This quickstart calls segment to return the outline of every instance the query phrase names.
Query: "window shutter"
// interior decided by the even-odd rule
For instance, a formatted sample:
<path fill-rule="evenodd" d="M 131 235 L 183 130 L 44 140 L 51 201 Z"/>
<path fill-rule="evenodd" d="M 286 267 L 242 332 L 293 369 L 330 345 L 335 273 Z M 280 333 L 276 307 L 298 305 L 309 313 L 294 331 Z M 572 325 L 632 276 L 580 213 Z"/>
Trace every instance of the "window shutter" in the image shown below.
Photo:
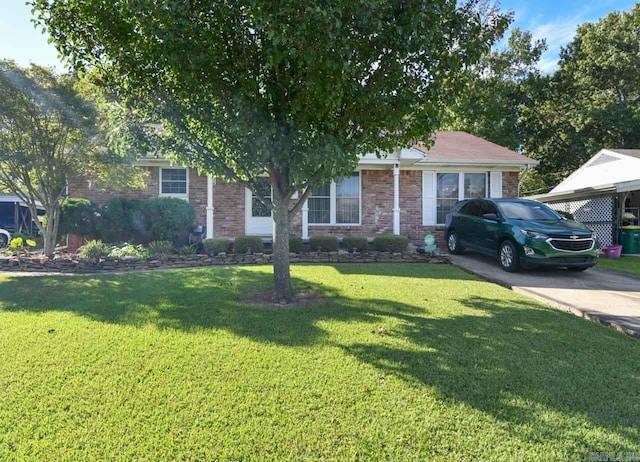
<path fill-rule="evenodd" d="M 502 198 L 502 172 L 490 172 L 490 198 Z"/>
<path fill-rule="evenodd" d="M 436 224 L 436 193 L 436 173 L 432 171 L 423 171 L 422 174 L 423 183 L 422 188 L 422 205 L 423 217 L 422 224 L 428 226 L 432 226 Z"/>

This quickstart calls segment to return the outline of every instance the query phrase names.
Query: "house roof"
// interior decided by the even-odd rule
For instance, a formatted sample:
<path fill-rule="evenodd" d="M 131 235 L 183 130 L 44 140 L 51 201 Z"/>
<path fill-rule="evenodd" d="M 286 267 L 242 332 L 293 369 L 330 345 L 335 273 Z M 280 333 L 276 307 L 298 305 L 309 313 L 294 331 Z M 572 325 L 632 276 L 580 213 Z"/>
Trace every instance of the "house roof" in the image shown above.
<path fill-rule="evenodd" d="M 388 155 L 384 158 L 376 161 L 376 155 L 368 154 L 361 156 L 360 165 L 368 165 L 398 163 L 403 166 L 446 166 L 450 165 L 489 166 L 506 166 L 520 168 L 526 166 L 537 165 L 539 162 L 504 147 L 462 131 L 437 131 L 433 136 L 433 145 L 428 149 L 424 143 L 419 143 L 408 149 L 402 149 Z"/>
<path fill-rule="evenodd" d="M 640 150 L 634 149 L 602 149 L 547 194 L 538 195 L 531 197 L 538 200 L 548 200 L 591 196 L 599 193 L 624 192 L 640 188 Z"/>
<path fill-rule="evenodd" d="M 529 158 L 509 149 L 465 132 L 459 131 L 437 131 L 434 135 L 434 144 L 429 150 L 422 144 L 415 145 L 414 148 L 424 153 L 428 161 L 454 161 L 489 162 L 525 164 L 533 165 L 539 163 L 535 160 Z"/>

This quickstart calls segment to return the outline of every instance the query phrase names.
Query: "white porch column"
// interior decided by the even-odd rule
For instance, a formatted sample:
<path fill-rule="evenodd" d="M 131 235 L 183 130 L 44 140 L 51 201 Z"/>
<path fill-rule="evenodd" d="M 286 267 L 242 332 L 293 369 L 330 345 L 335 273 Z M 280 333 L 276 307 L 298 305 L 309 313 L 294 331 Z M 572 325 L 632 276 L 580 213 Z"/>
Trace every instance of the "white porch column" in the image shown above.
<path fill-rule="evenodd" d="M 206 238 L 209 239 L 214 237 L 214 218 L 213 195 L 213 187 L 214 181 L 212 177 L 208 175 L 207 180 L 207 196 L 206 219 Z"/>
<path fill-rule="evenodd" d="M 303 203 L 302 212 L 302 239 L 308 239 L 308 214 L 309 210 L 308 206 L 308 202 L 306 199 L 304 205 Z"/>
<path fill-rule="evenodd" d="M 394 182 L 393 222 L 393 233 L 399 236 L 400 232 L 400 216 L 399 193 L 399 164 L 394 164 L 393 170 Z"/>

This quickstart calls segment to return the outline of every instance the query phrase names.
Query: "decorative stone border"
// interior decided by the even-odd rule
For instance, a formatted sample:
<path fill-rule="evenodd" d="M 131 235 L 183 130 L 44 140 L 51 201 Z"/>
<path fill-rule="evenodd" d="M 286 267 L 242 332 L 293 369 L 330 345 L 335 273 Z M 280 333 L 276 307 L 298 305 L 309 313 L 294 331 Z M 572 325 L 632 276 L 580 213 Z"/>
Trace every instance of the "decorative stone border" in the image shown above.
<path fill-rule="evenodd" d="M 88 273 L 118 271 L 147 270 L 166 268 L 186 268 L 229 265 L 251 265 L 272 264 L 272 254 L 257 253 L 248 255 L 240 254 L 221 254 L 216 256 L 200 255 L 192 255 L 182 256 L 174 255 L 162 257 L 143 259 L 125 257 L 121 259 L 108 257 L 96 262 L 74 258 L 56 258 L 49 260 L 39 258 L 19 257 L 6 257 L 0 258 L 0 272 L 4 271 L 74 273 Z M 448 263 L 447 259 L 440 255 L 418 254 L 406 254 L 382 252 L 351 253 L 340 251 L 338 252 L 317 252 L 301 254 L 290 253 L 290 263 L 378 263 L 401 262 L 415 262 Z"/>

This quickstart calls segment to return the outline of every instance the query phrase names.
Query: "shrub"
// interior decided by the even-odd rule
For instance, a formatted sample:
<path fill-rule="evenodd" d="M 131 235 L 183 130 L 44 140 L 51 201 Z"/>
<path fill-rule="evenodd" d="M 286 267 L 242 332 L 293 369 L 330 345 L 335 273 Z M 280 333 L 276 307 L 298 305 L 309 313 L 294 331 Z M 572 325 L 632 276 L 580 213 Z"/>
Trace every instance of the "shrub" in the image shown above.
<path fill-rule="evenodd" d="M 362 252 L 368 250 L 368 241 L 366 237 L 360 236 L 345 236 L 342 240 L 342 244 L 344 249 L 349 251 L 356 250 Z"/>
<path fill-rule="evenodd" d="M 409 243 L 409 239 L 405 236 L 393 235 L 382 235 L 374 238 L 373 242 L 375 250 L 380 251 L 387 252 L 391 252 L 398 253 L 405 252 Z"/>
<path fill-rule="evenodd" d="M 112 246 L 108 255 L 109 257 L 118 258 L 128 257 L 143 258 L 149 258 L 149 252 L 144 246 L 140 244 L 136 245 L 127 243 L 123 243 L 123 244 Z"/>
<path fill-rule="evenodd" d="M 185 244 L 178 249 L 179 254 L 182 255 L 192 255 L 196 254 L 197 248 L 196 246 L 192 245 Z"/>
<path fill-rule="evenodd" d="M 160 198 L 140 199 L 114 198 L 107 201 L 102 209 L 99 231 L 102 238 L 108 242 L 117 242 L 124 241 L 138 243 L 147 243 L 151 241 L 171 241 L 176 245 L 186 243 L 195 217 L 195 212 L 192 206 L 184 200 L 167 197 L 158 197 Z"/>
<path fill-rule="evenodd" d="M 150 256 L 154 257 L 157 256 L 161 256 L 168 255 L 172 254 L 176 252 L 176 250 L 171 241 L 163 240 L 165 241 L 153 241 L 149 243 L 148 248 Z"/>
<path fill-rule="evenodd" d="M 186 243 L 195 218 L 195 210 L 189 203 L 181 199 L 166 197 L 159 197 L 146 200 L 145 205 L 144 221 L 148 224 L 148 228 L 150 232 L 150 239 L 155 240 L 170 240 L 175 244 Z"/>
<path fill-rule="evenodd" d="M 78 248 L 77 253 L 80 259 L 98 261 L 109 254 L 110 248 L 106 243 L 104 243 L 100 240 L 93 240 Z"/>
<path fill-rule="evenodd" d="M 143 200 L 141 199 L 113 198 L 106 201 L 101 210 L 101 216 L 98 223 L 98 233 L 104 242 L 116 242 L 129 241 L 140 242 L 140 240 L 134 238 L 135 231 L 134 222 L 139 230 L 142 226 L 142 222 L 134 220 L 133 212 Z"/>
<path fill-rule="evenodd" d="M 289 251 L 294 253 L 298 253 L 302 250 L 303 244 L 302 238 L 299 236 L 290 236 L 289 239 Z"/>
<path fill-rule="evenodd" d="M 234 245 L 236 253 L 259 253 L 263 252 L 264 247 L 263 242 L 261 238 L 257 236 L 242 236 L 235 239 L 235 245 Z"/>
<path fill-rule="evenodd" d="M 97 235 L 97 226 L 100 214 L 97 206 L 88 199 L 80 198 L 68 198 L 61 202 L 59 224 L 59 234 L 63 235 L 70 234 L 85 237 Z"/>
<path fill-rule="evenodd" d="M 325 252 L 330 252 L 338 250 L 338 238 L 333 236 L 314 236 L 309 239 L 309 244 L 312 250 L 318 250 Z"/>
<path fill-rule="evenodd" d="M 224 238 L 211 238 L 203 240 L 203 245 L 205 254 L 210 255 L 212 254 L 215 255 L 228 252 L 231 246 L 232 242 L 230 239 Z"/>

